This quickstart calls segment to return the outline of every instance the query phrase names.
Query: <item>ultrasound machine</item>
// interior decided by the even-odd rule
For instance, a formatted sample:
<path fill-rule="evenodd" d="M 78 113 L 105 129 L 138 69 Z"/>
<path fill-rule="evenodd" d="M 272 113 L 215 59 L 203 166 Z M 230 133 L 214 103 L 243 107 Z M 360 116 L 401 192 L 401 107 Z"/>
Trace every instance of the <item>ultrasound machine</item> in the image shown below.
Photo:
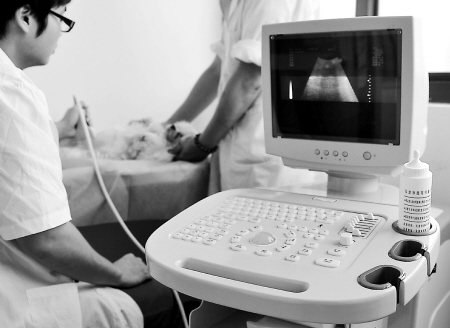
<path fill-rule="evenodd" d="M 327 182 L 303 186 L 301 181 L 278 188 L 235 189 L 214 194 L 183 211 L 159 228 L 148 240 L 146 246 L 147 262 L 154 278 L 169 287 L 202 300 L 202 306 L 191 314 L 191 327 L 439 327 L 429 323 L 435 310 L 444 300 L 445 291 L 435 296 L 428 290 L 439 271 L 438 259 L 442 236 L 449 236 L 448 227 L 437 222 L 445 211 L 430 206 L 430 228 L 424 233 L 403 232 L 396 224 L 399 218 L 398 187 L 380 183 L 382 177 L 399 176 L 405 163 L 411 161 L 414 151 L 424 152 L 427 138 L 428 74 L 424 67 L 419 23 L 414 17 L 360 17 L 354 18 L 297 22 L 262 26 L 262 71 L 266 152 L 282 157 L 285 166 L 327 173 Z"/>

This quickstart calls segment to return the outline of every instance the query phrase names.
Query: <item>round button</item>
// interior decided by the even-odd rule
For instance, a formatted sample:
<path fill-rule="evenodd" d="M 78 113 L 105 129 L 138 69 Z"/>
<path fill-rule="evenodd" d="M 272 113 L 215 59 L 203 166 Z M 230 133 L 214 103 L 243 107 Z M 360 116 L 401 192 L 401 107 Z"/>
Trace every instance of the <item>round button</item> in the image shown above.
<path fill-rule="evenodd" d="M 324 153 L 325 156 L 328 156 L 329 155 L 329 151 L 327 150 L 325 150 Z"/>
<path fill-rule="evenodd" d="M 349 152 L 345 151 L 342 153 L 343 157 L 348 157 L 348 153 Z"/>
<path fill-rule="evenodd" d="M 333 154 L 336 158 L 338 155 L 338 151 L 333 151 Z"/>
<path fill-rule="evenodd" d="M 251 239 L 251 243 L 257 246 L 264 246 L 272 244 L 276 242 L 276 237 L 272 234 L 268 232 L 259 232 Z"/>
<path fill-rule="evenodd" d="M 320 155 L 320 150 L 316 149 L 315 151 L 315 155 Z"/>
<path fill-rule="evenodd" d="M 370 160 L 372 158 L 372 154 L 371 153 L 366 151 L 366 152 L 363 153 L 363 158 L 366 160 Z"/>

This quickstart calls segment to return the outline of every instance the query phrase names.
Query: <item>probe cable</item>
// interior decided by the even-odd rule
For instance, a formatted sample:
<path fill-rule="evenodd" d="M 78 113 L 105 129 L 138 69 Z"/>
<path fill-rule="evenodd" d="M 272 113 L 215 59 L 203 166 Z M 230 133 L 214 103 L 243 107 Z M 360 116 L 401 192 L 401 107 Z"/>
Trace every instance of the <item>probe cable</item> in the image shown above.
<path fill-rule="evenodd" d="M 77 98 L 74 95 L 74 101 L 75 105 L 78 110 L 88 146 L 92 158 L 95 171 L 96 175 L 102 191 L 106 200 L 114 214 L 116 218 L 128 236 L 144 255 L 146 254 L 145 249 L 135 237 L 128 228 L 124 221 L 117 210 L 107 190 L 102 177 L 97 160 L 88 128 L 86 120 L 85 114 L 82 109 L 78 102 Z M 185 328 L 189 328 L 189 326 L 182 302 L 177 291 L 172 289 L 177 303 L 180 310 Z"/>

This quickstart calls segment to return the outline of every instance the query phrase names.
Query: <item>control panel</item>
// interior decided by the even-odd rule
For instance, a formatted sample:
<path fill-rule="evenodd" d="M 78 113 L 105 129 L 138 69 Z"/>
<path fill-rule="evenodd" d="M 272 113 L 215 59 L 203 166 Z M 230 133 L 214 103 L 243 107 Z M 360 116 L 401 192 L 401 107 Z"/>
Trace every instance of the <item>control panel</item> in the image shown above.
<path fill-rule="evenodd" d="M 263 257 L 270 261 L 274 260 L 278 261 L 283 260 L 294 262 L 301 261 L 301 265 L 316 265 L 334 268 L 344 268 L 350 265 L 363 249 L 365 244 L 361 239 L 368 239 L 378 224 L 382 225 L 386 223 L 386 218 L 381 215 L 370 213 L 361 213 L 330 209 L 330 208 L 306 206 L 293 203 L 279 202 L 246 197 L 234 196 L 217 205 L 213 210 L 197 218 L 176 230 L 171 234 L 172 238 L 190 242 L 203 244 L 214 248 L 252 254 Z"/>
<path fill-rule="evenodd" d="M 353 201 L 258 189 L 238 189 L 215 194 L 192 206 L 167 222 L 150 237 L 146 245 L 147 259 L 153 277 L 162 283 L 179 291 L 210 302 L 247 311 L 290 320 L 323 323 L 352 323 L 374 321 L 395 312 L 398 303 L 406 304 L 418 291 L 433 271 L 439 248 L 439 228 L 435 220 L 430 234 L 423 236 L 407 236 L 394 229 L 398 211 L 396 206 Z"/>

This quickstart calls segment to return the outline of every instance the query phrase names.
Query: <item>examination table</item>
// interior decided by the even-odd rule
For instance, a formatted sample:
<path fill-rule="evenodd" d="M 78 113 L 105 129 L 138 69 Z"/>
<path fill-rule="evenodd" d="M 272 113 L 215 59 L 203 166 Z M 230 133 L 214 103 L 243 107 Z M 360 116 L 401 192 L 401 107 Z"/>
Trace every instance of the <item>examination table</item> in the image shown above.
<path fill-rule="evenodd" d="M 179 161 L 167 163 L 147 160 L 115 160 L 99 159 L 98 161 L 101 172 L 110 196 L 122 218 L 126 221 L 151 220 L 168 220 L 186 208 L 207 196 L 209 177 L 209 161 L 194 163 Z M 73 222 L 77 226 L 85 226 L 113 222 L 117 222 L 100 189 L 91 160 L 62 158 L 63 182 L 67 191 Z"/>

